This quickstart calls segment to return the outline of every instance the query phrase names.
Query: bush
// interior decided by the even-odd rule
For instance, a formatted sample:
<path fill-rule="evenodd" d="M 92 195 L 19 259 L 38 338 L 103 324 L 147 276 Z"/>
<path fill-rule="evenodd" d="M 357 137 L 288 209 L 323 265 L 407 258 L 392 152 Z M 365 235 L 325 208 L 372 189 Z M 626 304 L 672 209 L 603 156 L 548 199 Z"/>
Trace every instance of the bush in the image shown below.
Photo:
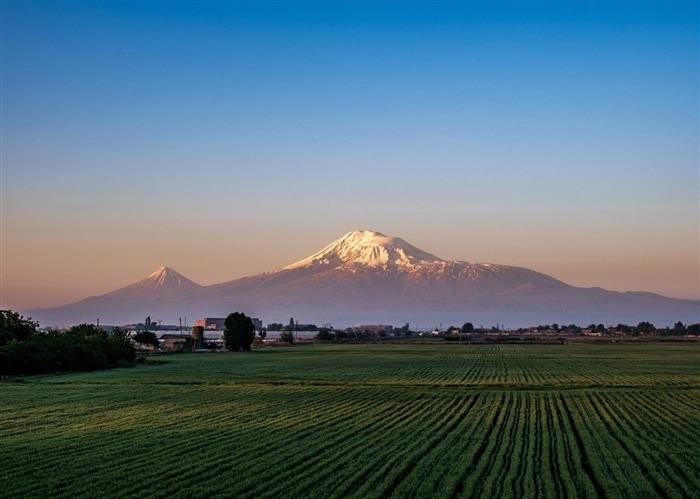
<path fill-rule="evenodd" d="M 137 343 L 144 345 L 151 345 L 156 348 L 159 344 L 157 335 L 151 331 L 138 331 L 134 336 L 133 340 Z"/>
<path fill-rule="evenodd" d="M 331 341 L 335 339 L 335 335 L 334 332 L 327 328 L 321 328 L 316 336 L 316 339 L 320 341 Z"/>
<path fill-rule="evenodd" d="M 60 371 L 87 371 L 133 364 L 137 356 L 134 347 L 124 331 L 117 329 L 111 334 L 93 325 L 83 324 L 74 327 L 64 333 L 58 332 L 39 333 L 36 329 L 36 324 L 12 312 L 4 311 L 0 313 L 0 323 L 5 341 L 0 347 L 0 374 L 36 374 Z M 30 331 L 26 331 L 30 324 L 34 328 Z"/>

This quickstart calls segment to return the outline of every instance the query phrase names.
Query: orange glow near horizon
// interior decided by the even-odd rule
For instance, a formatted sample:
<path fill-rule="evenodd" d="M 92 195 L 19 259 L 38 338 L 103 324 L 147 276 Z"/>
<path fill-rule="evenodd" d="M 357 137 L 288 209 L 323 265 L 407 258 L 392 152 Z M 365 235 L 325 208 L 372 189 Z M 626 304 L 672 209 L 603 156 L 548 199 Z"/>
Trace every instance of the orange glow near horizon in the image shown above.
<path fill-rule="evenodd" d="M 166 240 L 167 230 L 153 231 L 154 238 L 146 245 L 124 243 L 121 230 L 111 238 L 74 235 L 68 239 L 48 238 L 51 244 L 36 244 L 34 237 L 21 238 L 19 233 L 4 241 L 1 306 L 22 310 L 59 305 L 111 291 L 141 279 L 160 265 L 168 265 L 198 283 L 208 285 L 276 269 L 311 254 L 341 235 L 345 230 L 321 235 L 313 230 L 284 232 L 271 231 L 249 234 L 245 239 L 219 238 L 215 245 L 207 241 L 207 230 L 201 228 L 199 233 L 190 231 L 190 237 L 178 242 Z M 602 245 L 596 241 L 535 238 L 521 240 L 495 234 L 479 239 L 463 236 L 463 232 L 424 235 L 382 231 L 399 237 L 441 258 L 522 266 L 551 275 L 572 285 L 587 287 L 597 286 L 618 291 L 630 290 L 655 292 L 671 297 L 700 299 L 700 278 L 697 252 L 691 239 L 670 249 L 661 241 L 650 241 L 642 247 L 611 235 L 608 244 Z M 137 231 L 132 229 L 130 239 L 134 240 Z"/>

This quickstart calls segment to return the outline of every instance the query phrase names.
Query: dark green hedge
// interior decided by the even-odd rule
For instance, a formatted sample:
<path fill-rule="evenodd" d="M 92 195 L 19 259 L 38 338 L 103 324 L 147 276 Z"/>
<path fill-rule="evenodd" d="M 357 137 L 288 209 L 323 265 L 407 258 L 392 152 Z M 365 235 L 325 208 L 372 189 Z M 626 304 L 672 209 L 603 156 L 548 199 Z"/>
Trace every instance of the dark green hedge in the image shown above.
<path fill-rule="evenodd" d="M 64 332 L 52 332 L 42 333 L 35 330 L 26 335 L 27 324 L 32 324 L 23 318 L 18 318 L 13 312 L 3 311 L 0 318 L 0 355 L 0 374 L 36 374 L 63 371 L 85 371 L 109 368 L 133 364 L 136 358 L 135 348 L 125 333 L 119 330 L 109 333 L 93 325 L 82 324 Z M 16 334 L 18 325 L 22 326 L 22 334 Z"/>

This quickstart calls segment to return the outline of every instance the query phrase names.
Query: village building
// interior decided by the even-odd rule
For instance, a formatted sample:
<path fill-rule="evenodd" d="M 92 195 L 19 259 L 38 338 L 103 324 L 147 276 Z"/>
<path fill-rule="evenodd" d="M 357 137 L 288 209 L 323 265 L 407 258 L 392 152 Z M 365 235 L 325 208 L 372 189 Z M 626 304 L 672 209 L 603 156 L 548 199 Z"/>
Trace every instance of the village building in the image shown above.
<path fill-rule="evenodd" d="M 194 326 L 202 326 L 205 330 L 222 331 L 225 329 L 225 322 L 226 318 L 220 318 L 206 317 L 195 321 Z M 256 331 L 262 330 L 263 328 L 262 320 L 251 316 L 251 320 L 255 327 Z"/>
<path fill-rule="evenodd" d="M 159 339 L 164 350 L 179 351 L 191 350 L 193 346 L 192 336 L 188 335 L 167 333 L 162 335 Z"/>

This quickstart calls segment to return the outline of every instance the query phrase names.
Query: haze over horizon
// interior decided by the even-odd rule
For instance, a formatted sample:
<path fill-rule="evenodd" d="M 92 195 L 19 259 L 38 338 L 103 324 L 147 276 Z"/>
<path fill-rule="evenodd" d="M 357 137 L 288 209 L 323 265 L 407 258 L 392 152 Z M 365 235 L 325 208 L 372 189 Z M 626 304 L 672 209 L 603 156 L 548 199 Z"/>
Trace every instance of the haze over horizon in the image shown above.
<path fill-rule="evenodd" d="M 352 229 L 371 229 L 399 237 L 441 258 L 522 266 L 546 273 L 573 285 L 656 292 L 671 297 L 700 299 L 700 238 L 699 109 L 700 13 L 696 2 L 524 4 L 241 4 L 55 3 L 36 2 L 0 4 L 0 138 L 0 306 L 21 309 L 59 305 L 128 285 L 164 264 L 203 285 L 276 269 L 306 257 Z"/>

